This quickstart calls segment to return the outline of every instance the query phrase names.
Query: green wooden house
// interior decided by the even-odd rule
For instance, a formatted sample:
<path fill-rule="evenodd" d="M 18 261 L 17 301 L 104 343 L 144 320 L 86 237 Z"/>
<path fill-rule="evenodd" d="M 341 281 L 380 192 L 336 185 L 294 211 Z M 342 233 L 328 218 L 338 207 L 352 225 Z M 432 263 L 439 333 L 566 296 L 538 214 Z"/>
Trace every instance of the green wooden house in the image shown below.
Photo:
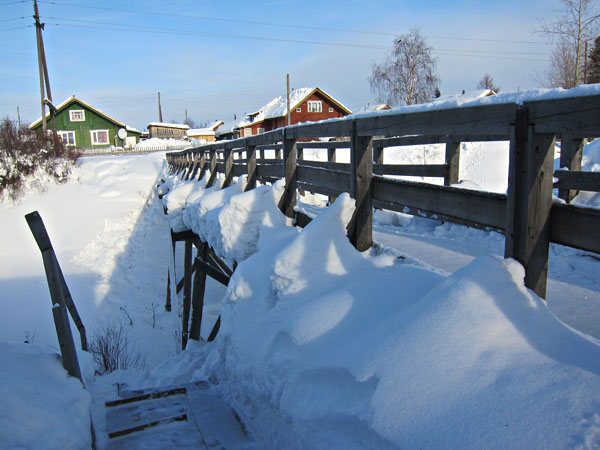
<path fill-rule="evenodd" d="M 139 140 L 141 132 L 113 118 L 74 96 L 56 107 L 55 120 L 56 131 L 66 145 L 86 149 L 98 149 L 112 146 L 119 147 L 133 147 Z M 42 119 L 40 118 L 28 127 L 33 130 L 41 132 L 42 124 Z M 50 115 L 46 114 L 46 119 L 50 128 Z"/>

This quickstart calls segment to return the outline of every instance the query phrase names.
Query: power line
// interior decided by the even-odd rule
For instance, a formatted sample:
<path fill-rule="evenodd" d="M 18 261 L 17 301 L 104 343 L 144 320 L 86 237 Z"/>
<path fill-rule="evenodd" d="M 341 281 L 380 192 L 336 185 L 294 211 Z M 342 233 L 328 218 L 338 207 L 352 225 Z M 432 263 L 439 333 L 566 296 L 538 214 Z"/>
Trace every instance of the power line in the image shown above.
<path fill-rule="evenodd" d="M 19 0 L 21 1 L 16 1 L 5 3 L 0 3 L 0 6 L 6 6 L 14 4 L 23 3 L 25 3 L 29 1 L 30 0 Z"/>
<path fill-rule="evenodd" d="M 191 35 L 209 37 L 219 37 L 235 39 L 254 40 L 295 43 L 319 45 L 338 46 L 357 48 L 376 49 L 387 49 L 387 46 L 367 44 L 361 44 L 342 42 L 328 42 L 278 38 L 272 37 L 257 36 L 206 32 L 194 30 L 184 30 L 159 27 L 125 24 L 80 19 L 76 19 L 53 17 L 47 19 L 74 22 L 80 22 L 92 25 L 63 24 L 59 23 L 47 22 L 48 25 L 122 31 L 187 35 Z M 453 54 L 447 52 L 461 52 L 456 56 L 477 56 L 475 55 L 466 55 L 461 53 L 468 53 L 479 54 L 484 57 L 492 57 L 491 55 L 531 55 L 544 56 L 536 52 L 524 52 L 481 50 L 449 49 L 433 49 L 437 53 Z M 542 61 L 538 59 L 492 56 L 500 59 L 505 59 Z"/>
<path fill-rule="evenodd" d="M 78 7 L 82 8 L 122 12 L 168 17 L 200 20 L 243 24 L 303 29 L 326 31 L 344 32 L 388 36 L 398 36 L 403 34 L 377 31 L 344 28 L 322 27 L 292 24 L 285 24 L 268 22 L 223 18 L 188 15 L 169 13 L 164 13 L 134 9 L 124 9 L 66 3 L 40 0 L 39 3 L 44 3 L 53 5 Z M 434 39 L 442 39 L 463 40 L 485 42 L 547 45 L 548 42 L 536 41 L 507 40 L 469 37 L 445 36 L 425 35 L 426 37 Z"/>
<path fill-rule="evenodd" d="M 0 32 L 7 31 L 16 30 L 20 29 L 29 28 L 33 27 L 33 25 L 28 25 L 24 26 L 17 27 L 5 29 L 0 29 Z"/>
<path fill-rule="evenodd" d="M 0 19 L 0 22 L 3 22 L 17 20 L 28 18 L 30 18 L 27 16 L 24 16 L 20 17 L 5 19 Z"/>

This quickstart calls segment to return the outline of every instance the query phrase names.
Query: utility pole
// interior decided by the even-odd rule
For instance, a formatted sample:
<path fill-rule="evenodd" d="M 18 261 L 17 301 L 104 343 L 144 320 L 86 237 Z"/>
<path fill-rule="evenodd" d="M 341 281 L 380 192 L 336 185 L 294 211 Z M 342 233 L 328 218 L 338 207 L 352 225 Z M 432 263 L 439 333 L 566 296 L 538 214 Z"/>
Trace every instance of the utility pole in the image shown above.
<path fill-rule="evenodd" d="M 188 120 L 188 116 L 187 109 L 185 109 L 185 122 L 183 123 L 187 124 Z"/>
<path fill-rule="evenodd" d="M 289 74 L 286 74 L 287 88 L 287 123 L 288 127 L 291 123 L 290 110 L 290 78 Z"/>
<path fill-rule="evenodd" d="M 162 114 L 160 98 L 160 92 L 158 92 L 158 106 L 159 122 L 163 123 Z"/>
<path fill-rule="evenodd" d="M 17 112 L 18 126 L 19 131 L 21 127 L 20 111 L 18 105 L 17 107 Z"/>
<path fill-rule="evenodd" d="M 46 97 L 52 106 L 52 96 L 51 92 L 47 66 L 43 41 L 42 32 L 44 28 L 44 24 L 40 22 L 37 0 L 34 0 L 34 20 L 35 18 L 38 59 L 40 82 L 41 105 L 42 117 L 42 128 L 44 135 L 46 135 L 47 129 L 45 110 Z M 56 131 L 53 107 L 50 107 L 50 115 L 52 124 L 53 136 L 56 137 Z"/>

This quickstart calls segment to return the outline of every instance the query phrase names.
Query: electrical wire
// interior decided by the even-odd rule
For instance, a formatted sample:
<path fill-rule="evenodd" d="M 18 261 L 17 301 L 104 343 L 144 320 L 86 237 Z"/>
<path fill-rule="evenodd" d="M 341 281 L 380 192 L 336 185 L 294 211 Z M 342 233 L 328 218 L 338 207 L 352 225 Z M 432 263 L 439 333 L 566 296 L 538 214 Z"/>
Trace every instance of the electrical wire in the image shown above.
<path fill-rule="evenodd" d="M 403 33 L 395 33 L 376 31 L 351 29 L 347 28 L 319 27 L 306 25 L 286 24 L 257 21 L 251 21 L 236 19 L 209 17 L 168 13 L 164 13 L 134 9 L 126 9 L 74 4 L 70 3 L 38 0 L 38 3 L 43 3 L 53 5 L 78 7 L 82 8 L 132 13 L 137 14 L 190 19 L 219 22 L 223 22 L 277 27 L 327 31 L 344 32 L 388 36 L 397 36 Z M 504 40 L 496 39 L 465 37 L 425 35 L 425 37 L 436 39 L 442 39 L 463 40 L 485 42 L 509 43 L 547 45 L 547 42 L 539 41 Z"/>

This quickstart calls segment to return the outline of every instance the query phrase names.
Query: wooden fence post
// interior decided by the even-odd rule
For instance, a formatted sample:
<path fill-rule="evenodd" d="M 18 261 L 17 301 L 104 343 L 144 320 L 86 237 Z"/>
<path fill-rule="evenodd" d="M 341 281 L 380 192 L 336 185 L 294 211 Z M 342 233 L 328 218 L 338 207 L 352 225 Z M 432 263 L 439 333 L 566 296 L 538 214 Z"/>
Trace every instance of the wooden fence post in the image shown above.
<path fill-rule="evenodd" d="M 216 180 L 217 172 L 216 174 L 217 158 L 217 151 L 213 149 L 214 150 L 210 150 L 210 177 L 206 185 L 206 189 L 212 186 Z"/>
<path fill-rule="evenodd" d="M 184 262 L 184 282 L 183 301 L 182 324 L 182 350 L 185 350 L 188 338 L 189 323 L 191 304 L 191 288 L 192 266 L 192 239 L 185 239 Z"/>
<path fill-rule="evenodd" d="M 247 140 L 246 143 L 247 170 L 248 176 L 246 189 L 244 190 L 248 191 L 255 188 L 257 183 L 257 177 L 256 168 L 257 164 L 256 155 L 256 145 L 250 145 Z"/>
<path fill-rule="evenodd" d="M 581 169 L 582 156 L 583 152 L 584 140 L 580 138 L 574 139 L 571 135 L 565 134 L 561 137 L 561 144 L 560 167 L 563 168 L 567 168 L 571 171 L 580 171 Z M 564 189 L 560 188 L 558 192 L 558 197 L 569 203 L 578 192 L 577 190 Z"/>
<path fill-rule="evenodd" d="M 553 162 L 555 138 L 554 134 L 536 134 L 533 125 L 528 123 L 528 109 L 526 105 L 517 110 L 514 130 L 511 140 L 507 210 L 505 257 L 513 257 L 525 267 L 525 285 L 542 298 L 545 298 L 548 266 L 548 255 L 550 239 L 550 210 L 552 206 Z"/>
<path fill-rule="evenodd" d="M 287 217 L 294 218 L 294 208 L 296 204 L 297 174 L 297 139 L 288 139 L 286 131 L 284 131 L 283 148 L 283 156 L 285 183 L 285 190 L 280 201 L 279 206 L 280 209 Z"/>
<path fill-rule="evenodd" d="M 446 173 L 444 179 L 444 185 L 449 186 L 453 184 L 457 184 L 459 181 L 459 174 L 460 152 L 461 143 L 452 141 L 450 138 L 445 142 L 445 155 Z"/>
<path fill-rule="evenodd" d="M 197 152 L 193 154 L 193 159 L 192 168 L 190 173 L 188 179 L 195 179 L 196 176 L 198 171 L 199 160 L 199 156 Z"/>
<path fill-rule="evenodd" d="M 226 147 L 224 151 L 225 177 L 222 187 L 223 188 L 229 187 L 233 181 L 233 153 L 232 148 Z"/>
<path fill-rule="evenodd" d="M 192 313 L 189 337 L 197 341 L 200 341 L 200 335 L 203 311 L 206 280 L 206 272 L 201 267 L 197 266 L 194 275 L 192 302 Z M 208 253 L 207 249 L 208 245 L 206 242 L 200 242 L 198 250 L 197 257 L 203 260 L 207 260 Z"/>
<path fill-rule="evenodd" d="M 356 209 L 353 220 L 349 232 L 349 238 L 358 251 L 364 251 L 371 247 L 372 243 L 372 220 L 373 216 L 372 197 L 373 155 L 373 136 L 359 136 L 357 130 L 356 121 L 353 121 L 351 137 L 351 192 L 356 201 Z"/>
<path fill-rule="evenodd" d="M 199 170 L 198 181 L 203 179 L 206 172 L 206 155 L 205 151 L 201 151 L 199 162 Z"/>
<path fill-rule="evenodd" d="M 327 161 L 332 164 L 330 164 L 330 168 L 334 162 L 335 164 L 337 157 L 337 151 L 336 147 L 329 147 L 331 148 L 327 148 Z M 329 205 L 335 202 L 336 198 L 335 196 L 328 196 Z"/>

